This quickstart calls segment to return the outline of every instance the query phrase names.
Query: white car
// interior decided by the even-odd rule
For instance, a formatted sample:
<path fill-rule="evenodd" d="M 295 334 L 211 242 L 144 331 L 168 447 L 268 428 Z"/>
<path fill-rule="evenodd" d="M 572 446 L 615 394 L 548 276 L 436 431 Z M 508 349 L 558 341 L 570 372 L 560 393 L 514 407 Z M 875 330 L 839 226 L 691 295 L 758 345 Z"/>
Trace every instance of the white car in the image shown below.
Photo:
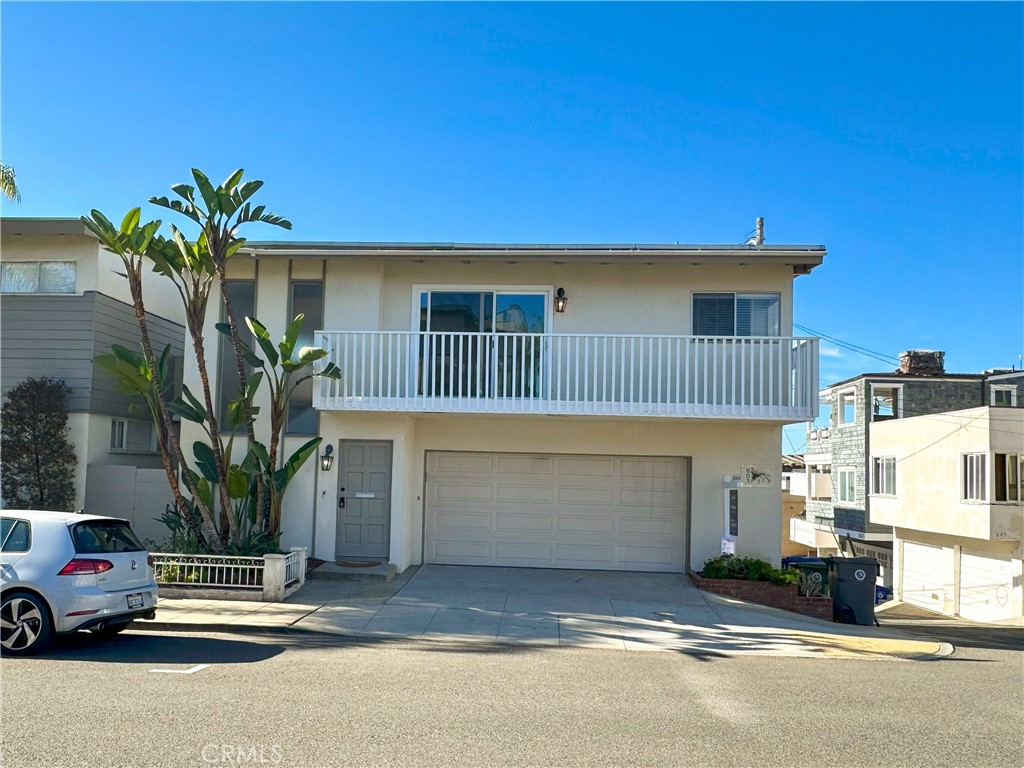
<path fill-rule="evenodd" d="M 110 517 L 62 512 L 2 510 L 0 514 L 0 652 L 6 655 L 27 655 L 43 651 L 55 635 L 87 630 L 109 637 L 124 630 L 136 618 L 154 619 L 158 590 L 149 553 L 132 531 L 127 521 Z"/>

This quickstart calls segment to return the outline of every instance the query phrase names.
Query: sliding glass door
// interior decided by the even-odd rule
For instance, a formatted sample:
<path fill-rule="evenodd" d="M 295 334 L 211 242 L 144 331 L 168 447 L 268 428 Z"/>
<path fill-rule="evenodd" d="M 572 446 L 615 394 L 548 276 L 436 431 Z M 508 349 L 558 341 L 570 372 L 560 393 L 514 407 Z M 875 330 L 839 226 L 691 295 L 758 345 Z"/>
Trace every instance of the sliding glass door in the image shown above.
<path fill-rule="evenodd" d="M 425 333 L 420 342 L 420 393 L 440 397 L 480 397 L 525 398 L 539 397 L 542 391 L 543 334 L 546 327 L 547 294 L 538 292 L 426 290 L 420 294 L 420 330 Z"/>

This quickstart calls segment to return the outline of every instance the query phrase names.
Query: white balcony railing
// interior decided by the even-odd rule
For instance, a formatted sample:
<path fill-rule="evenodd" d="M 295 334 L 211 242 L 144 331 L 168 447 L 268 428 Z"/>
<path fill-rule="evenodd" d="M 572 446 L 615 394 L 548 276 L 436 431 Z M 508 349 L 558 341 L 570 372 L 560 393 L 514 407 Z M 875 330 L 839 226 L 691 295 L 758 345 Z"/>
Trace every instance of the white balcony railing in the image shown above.
<path fill-rule="evenodd" d="M 714 337 L 627 335 L 509 334 L 372 331 L 319 331 L 315 343 L 329 350 L 329 358 L 343 370 L 341 380 L 318 379 L 314 397 L 315 408 L 341 410 L 748 418 L 799 421 L 815 418 L 817 407 L 817 339 L 788 337 Z"/>

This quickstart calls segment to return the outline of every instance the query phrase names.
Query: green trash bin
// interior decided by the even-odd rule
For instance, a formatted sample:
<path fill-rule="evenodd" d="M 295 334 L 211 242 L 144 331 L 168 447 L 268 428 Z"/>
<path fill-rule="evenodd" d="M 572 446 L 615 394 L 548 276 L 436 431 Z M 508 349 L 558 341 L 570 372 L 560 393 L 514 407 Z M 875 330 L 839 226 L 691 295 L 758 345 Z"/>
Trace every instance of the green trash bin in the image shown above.
<path fill-rule="evenodd" d="M 783 559 L 783 566 L 797 570 L 802 574 L 802 581 L 805 580 L 820 588 L 820 596 L 830 596 L 830 585 L 828 573 L 828 565 L 824 559 L 812 557 L 790 557 Z"/>

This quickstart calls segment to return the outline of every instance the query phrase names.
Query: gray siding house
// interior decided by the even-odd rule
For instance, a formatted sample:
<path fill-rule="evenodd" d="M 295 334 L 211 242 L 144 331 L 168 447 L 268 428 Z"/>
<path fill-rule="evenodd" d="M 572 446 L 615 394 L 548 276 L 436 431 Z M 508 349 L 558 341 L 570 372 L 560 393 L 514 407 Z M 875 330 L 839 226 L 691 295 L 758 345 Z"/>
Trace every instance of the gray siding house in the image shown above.
<path fill-rule="evenodd" d="M 130 413 L 128 399 L 116 391 L 111 380 L 92 363 L 96 356 L 107 353 L 113 343 L 137 350 L 139 343 L 139 332 L 126 281 L 120 275 L 120 259 L 103 250 L 77 219 L 31 219 L 7 218 L 0 220 L 0 396 L 31 376 L 61 378 L 71 389 L 68 405 L 71 437 L 78 459 L 75 503 L 97 513 L 127 517 L 143 537 L 162 538 L 166 533 L 156 519 L 171 499 L 150 422 Z M 179 377 L 185 333 L 180 308 L 161 288 L 157 275 L 146 275 L 148 317 L 153 341 L 159 350 L 169 344 Z"/>

